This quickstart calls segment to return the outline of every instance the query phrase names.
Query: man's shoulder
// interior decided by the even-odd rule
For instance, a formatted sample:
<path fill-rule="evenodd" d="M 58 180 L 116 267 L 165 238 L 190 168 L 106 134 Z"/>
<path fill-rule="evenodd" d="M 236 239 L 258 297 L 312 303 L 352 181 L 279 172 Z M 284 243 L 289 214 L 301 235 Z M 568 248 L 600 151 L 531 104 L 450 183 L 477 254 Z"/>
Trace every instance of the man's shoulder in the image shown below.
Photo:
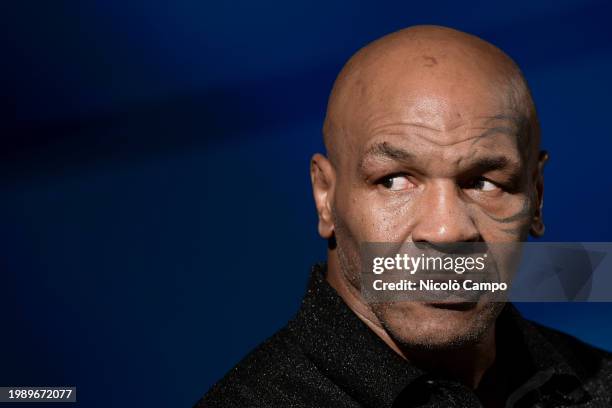
<path fill-rule="evenodd" d="M 259 401 L 266 401 L 271 396 L 265 394 L 275 394 L 278 378 L 288 377 L 288 365 L 300 365 L 300 355 L 296 350 L 290 338 L 289 329 L 285 327 L 259 345 L 248 354 L 206 393 L 204 397 L 198 402 L 197 407 L 230 406 L 250 406 Z"/>
<path fill-rule="evenodd" d="M 584 384 L 592 388 L 605 387 L 606 392 L 611 393 L 610 384 L 612 384 L 612 353 L 597 347 L 591 345 L 573 336 L 555 329 L 534 322 L 530 322 L 538 331 L 548 341 L 570 366 L 581 378 Z"/>
<path fill-rule="evenodd" d="M 303 406 L 307 406 L 308 401 L 316 400 L 318 396 L 333 395 L 338 392 L 338 387 L 325 377 L 301 350 L 291 331 L 290 323 L 259 345 L 245 357 L 208 391 L 195 407 L 214 407 L 301 406 L 300 401 L 304 402 Z"/>

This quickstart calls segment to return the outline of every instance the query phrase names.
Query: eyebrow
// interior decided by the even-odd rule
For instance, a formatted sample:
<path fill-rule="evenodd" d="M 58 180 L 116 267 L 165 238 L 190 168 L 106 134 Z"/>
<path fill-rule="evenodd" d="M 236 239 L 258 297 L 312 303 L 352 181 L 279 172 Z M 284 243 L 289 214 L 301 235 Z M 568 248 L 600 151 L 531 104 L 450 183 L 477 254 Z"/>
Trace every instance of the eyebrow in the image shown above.
<path fill-rule="evenodd" d="M 373 145 L 365 152 L 360 162 L 360 167 L 364 166 L 366 160 L 372 157 L 408 162 L 416 158 L 415 154 L 398 147 L 392 145 L 387 142 L 382 142 Z M 511 164 L 507 157 L 503 156 L 493 156 L 480 158 L 470 163 L 468 167 L 484 171 L 488 171 L 499 170 L 504 168 Z"/>
<path fill-rule="evenodd" d="M 399 147 L 394 146 L 387 142 L 382 142 L 372 145 L 364 154 L 359 163 L 359 169 L 363 172 L 366 166 L 366 162 L 373 157 L 385 160 L 390 160 L 412 164 L 417 160 L 417 155 Z M 481 174 L 497 170 L 501 171 L 513 168 L 513 173 L 516 173 L 517 167 L 521 167 L 517 163 L 509 159 L 505 156 L 497 155 L 496 156 L 482 157 L 472 160 L 465 158 L 464 170 L 461 172 L 468 173 L 476 173 Z M 512 174 L 511 177 L 515 182 L 519 178 L 519 174 Z"/>
<path fill-rule="evenodd" d="M 387 142 L 381 142 L 373 145 L 365 152 L 361 159 L 359 164 L 359 168 L 363 169 L 365 167 L 365 163 L 369 158 L 374 157 L 393 160 L 403 162 L 408 162 L 414 159 L 416 156 L 412 153 L 398 147 L 393 146 Z"/>
<path fill-rule="evenodd" d="M 493 157 L 485 157 L 477 159 L 474 161 L 469 163 L 469 166 L 472 171 L 477 171 L 483 173 L 490 171 L 502 170 L 508 167 L 512 163 L 507 157 L 503 156 L 495 156 Z"/>

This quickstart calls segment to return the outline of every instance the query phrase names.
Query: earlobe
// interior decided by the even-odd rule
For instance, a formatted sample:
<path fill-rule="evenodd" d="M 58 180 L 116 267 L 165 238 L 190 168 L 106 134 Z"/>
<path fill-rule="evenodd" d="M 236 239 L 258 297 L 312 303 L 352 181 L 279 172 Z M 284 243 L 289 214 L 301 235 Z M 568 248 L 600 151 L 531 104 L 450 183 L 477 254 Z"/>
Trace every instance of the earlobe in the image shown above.
<path fill-rule="evenodd" d="M 332 206 L 335 184 L 335 171 L 329 160 L 324 156 L 317 153 L 311 158 L 310 172 L 314 198 L 319 220 L 318 225 L 318 232 L 321 237 L 325 239 L 332 238 L 334 231 L 334 226 L 332 212 Z"/>
<path fill-rule="evenodd" d="M 534 217 L 534 218 L 531 225 L 530 232 L 533 237 L 538 238 L 544 235 L 545 230 L 545 226 L 542 219 L 539 217 Z"/>

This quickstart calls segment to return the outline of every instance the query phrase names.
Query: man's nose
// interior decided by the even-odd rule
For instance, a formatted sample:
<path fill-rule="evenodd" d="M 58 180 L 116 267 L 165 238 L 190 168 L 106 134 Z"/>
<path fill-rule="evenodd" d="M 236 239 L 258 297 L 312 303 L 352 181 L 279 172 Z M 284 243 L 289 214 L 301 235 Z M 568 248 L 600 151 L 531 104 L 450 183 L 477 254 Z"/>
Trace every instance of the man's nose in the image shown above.
<path fill-rule="evenodd" d="M 469 213 L 468 205 L 462 197 L 460 188 L 451 180 L 437 180 L 426 187 L 418 205 L 417 222 L 412 231 L 412 241 L 417 242 L 441 243 L 464 242 L 476 242 L 481 240 L 480 234 Z"/>

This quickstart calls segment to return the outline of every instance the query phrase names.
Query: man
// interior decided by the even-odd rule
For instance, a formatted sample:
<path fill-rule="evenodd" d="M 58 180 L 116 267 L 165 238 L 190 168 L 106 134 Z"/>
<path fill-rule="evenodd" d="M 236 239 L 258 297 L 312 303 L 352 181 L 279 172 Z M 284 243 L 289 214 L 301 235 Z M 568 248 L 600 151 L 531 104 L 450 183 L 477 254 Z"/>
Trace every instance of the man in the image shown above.
<path fill-rule="evenodd" d="M 512 305 L 480 299 L 475 302 L 407 302 L 367 303 L 360 289 L 360 244 L 366 242 L 409 242 L 436 246 L 460 242 L 522 242 L 529 235 L 542 236 L 543 167 L 548 155 L 539 151 L 539 128 L 535 107 L 523 76 L 514 62 L 499 49 L 473 36 L 443 27 L 419 26 L 399 31 L 369 44 L 350 59 L 337 78 L 330 97 L 323 131 L 328 157 L 316 153 L 311 160 L 311 180 L 319 218 L 318 231 L 329 243 L 327 264 L 314 266 L 307 294 L 295 319 L 245 358 L 200 401 L 198 406 L 387 407 L 395 406 L 476 407 L 612 406 L 612 359 L 609 353 L 589 347 L 574 338 L 523 320 Z"/>

